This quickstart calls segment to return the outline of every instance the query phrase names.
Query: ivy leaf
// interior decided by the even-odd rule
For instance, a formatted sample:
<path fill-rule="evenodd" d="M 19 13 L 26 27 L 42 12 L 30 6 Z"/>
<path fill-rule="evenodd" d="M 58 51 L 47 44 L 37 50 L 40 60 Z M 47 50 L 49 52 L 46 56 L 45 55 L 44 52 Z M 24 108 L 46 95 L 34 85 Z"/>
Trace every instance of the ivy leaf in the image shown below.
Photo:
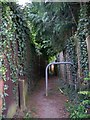
<path fill-rule="evenodd" d="M 7 96 L 9 96 L 5 91 L 4 94 L 5 98 Z"/>

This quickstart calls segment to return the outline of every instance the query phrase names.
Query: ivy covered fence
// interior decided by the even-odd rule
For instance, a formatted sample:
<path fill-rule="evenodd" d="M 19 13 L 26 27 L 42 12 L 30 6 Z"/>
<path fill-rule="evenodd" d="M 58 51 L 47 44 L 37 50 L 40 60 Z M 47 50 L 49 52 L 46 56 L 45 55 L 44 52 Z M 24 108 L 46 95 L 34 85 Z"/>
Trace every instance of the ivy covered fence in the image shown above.
<path fill-rule="evenodd" d="M 7 3 L 9 2 L 4 3 L 0 2 L 2 16 L 1 21 L 2 22 L 1 27 L 1 35 L 0 48 L 1 46 L 0 58 L 1 64 L 0 69 L 1 73 L 0 74 L 4 83 L 4 89 L 2 94 L 3 102 L 2 110 L 4 111 L 3 114 L 8 116 L 10 114 L 8 110 L 12 110 L 12 108 L 8 108 L 11 106 L 14 106 L 13 109 L 17 109 L 16 108 L 18 104 L 19 106 L 19 99 L 20 99 L 18 95 L 18 85 L 19 79 L 25 79 L 26 82 L 26 79 L 28 84 L 27 93 L 29 94 L 31 89 L 39 78 L 39 74 L 43 74 L 38 72 L 38 68 L 39 70 L 41 66 L 39 65 L 40 63 L 41 57 L 42 56 L 38 57 L 33 44 L 32 45 L 32 41 L 29 28 L 28 29 L 27 24 L 24 16 L 23 15 L 23 11 L 20 7 L 20 6 L 15 3 Z M 44 62 L 44 60 L 41 61 Z"/>
<path fill-rule="evenodd" d="M 20 101 L 19 88 L 20 80 L 26 82 L 26 86 L 24 86 L 25 89 L 20 88 L 25 94 L 25 101 L 27 101 L 26 99 L 30 94 L 32 89 L 36 84 L 39 81 L 40 77 L 45 77 L 44 72 L 45 74 L 45 68 L 49 61 L 55 58 L 59 54 L 63 53 L 62 56 L 64 61 L 68 61 L 73 63 L 74 67 L 73 69 L 69 66 L 61 66 L 58 70 L 58 76 L 61 82 L 66 82 L 62 85 L 64 90 L 66 86 L 74 91 L 77 98 L 78 93 L 83 93 L 80 91 L 85 90 L 85 92 L 82 102 L 86 97 L 88 99 L 90 94 L 89 91 L 89 86 L 90 84 L 88 80 L 86 81 L 85 79 L 90 77 L 89 74 L 90 70 L 89 66 L 90 62 L 89 57 L 89 53 L 87 47 L 86 39 L 90 34 L 90 7 L 89 3 L 64 3 L 42 2 L 38 3 L 33 2 L 32 4 L 27 3 L 25 7 L 22 8 L 21 6 L 14 2 L 0 2 L 0 9 L 1 12 L 0 25 L 0 79 L 3 87 L 0 91 L 0 97 L 3 102 L 3 106 L 0 106 L 2 110 L 0 113 L 2 117 L 13 117 L 17 108 L 21 105 Z M 80 117 L 77 110 L 75 114 L 74 111 L 71 113 L 71 117 Z M 81 112 L 87 114 L 88 109 L 84 107 L 84 108 Z M 81 100 L 77 105 L 81 107 L 83 106 Z M 90 105 L 90 100 L 88 100 L 87 104 L 83 105 Z M 64 77 L 60 75 L 61 72 L 63 72 Z M 61 61 L 60 57 L 57 61 Z M 71 97 L 73 95 L 70 93 Z M 10 110 L 12 112 L 10 115 Z M 81 116 L 82 113 L 79 113 Z M 85 113 L 83 110 L 85 109 Z M 76 100 L 75 96 L 74 97 Z"/>

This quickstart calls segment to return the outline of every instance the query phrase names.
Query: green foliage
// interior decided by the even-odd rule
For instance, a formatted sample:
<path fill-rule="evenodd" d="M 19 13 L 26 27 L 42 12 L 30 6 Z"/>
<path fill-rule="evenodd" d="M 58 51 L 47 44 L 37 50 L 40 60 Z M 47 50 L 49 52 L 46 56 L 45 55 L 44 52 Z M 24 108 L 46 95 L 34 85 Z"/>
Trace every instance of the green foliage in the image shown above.
<path fill-rule="evenodd" d="M 86 100 L 82 101 L 82 104 L 86 105 L 90 105 L 90 100 Z"/>
<path fill-rule="evenodd" d="M 53 62 L 57 59 L 56 58 L 54 55 L 53 57 L 49 57 L 49 63 L 52 62 Z"/>
<path fill-rule="evenodd" d="M 29 111 L 25 113 L 24 120 L 27 120 L 32 118 L 32 113 Z"/>
<path fill-rule="evenodd" d="M 0 77 L 2 77 L 5 82 L 6 81 L 11 79 L 14 85 L 17 85 L 17 82 L 19 75 L 23 75 L 25 70 L 24 70 L 26 66 L 25 60 L 26 62 L 26 41 L 31 37 L 27 34 L 29 33 L 29 29 L 27 27 L 27 23 L 26 25 L 25 19 L 23 15 L 23 13 L 19 6 L 16 3 L 12 2 L 4 2 L 0 3 L 2 7 L 2 15 L 1 22 L 2 20 L 1 29 L 2 30 L 1 35 L 2 37 L 0 43 Z M 10 87 L 6 85 L 4 81 L 4 88 L 3 101 L 3 110 L 7 109 L 6 108 L 5 102 L 5 98 L 6 96 L 10 97 L 9 96 L 7 93 L 7 89 Z M 8 79 L 6 76 L 6 71 L 7 73 L 9 69 L 7 68 L 7 64 L 8 64 L 10 68 L 10 75 Z M 14 94 L 16 97 L 16 93 L 15 95 L 17 89 L 14 90 Z M 5 59 L 8 63 L 6 64 Z M 18 97 L 16 100 L 17 101 Z M 23 63 L 23 67 L 22 65 Z"/>
<path fill-rule="evenodd" d="M 70 102 L 66 103 L 66 105 L 68 109 L 68 110 L 70 113 L 70 118 L 90 118 L 90 114 L 88 114 L 88 107 L 86 106 L 90 106 L 90 99 L 89 101 L 90 95 L 90 91 L 79 91 L 78 94 L 81 95 L 84 95 L 83 98 L 79 98 L 81 97 L 79 96 L 78 102 L 76 104 L 75 102 L 71 103 Z M 89 80 L 90 80 L 90 79 L 89 78 Z"/>
<path fill-rule="evenodd" d="M 86 67 L 88 71 L 88 58 L 87 47 L 85 39 L 87 38 L 85 38 L 89 33 L 88 34 L 89 30 L 88 26 L 90 25 L 89 20 L 88 14 L 87 13 L 87 9 L 88 5 L 84 4 L 81 6 L 79 19 L 78 24 L 77 32 L 77 36 L 79 40 L 80 48 L 80 58 L 81 70 L 82 72 L 87 71 L 85 69 Z M 83 76 L 86 77 L 88 76 Z"/>
<path fill-rule="evenodd" d="M 70 61 L 74 64 L 75 71 L 77 71 L 77 55 L 76 51 L 77 53 L 76 49 L 77 45 L 76 47 L 76 41 L 75 36 L 71 36 L 73 37 L 69 37 L 71 38 L 67 40 L 66 43 L 66 51 L 68 55 L 69 53 L 69 57 Z"/>
<path fill-rule="evenodd" d="M 7 59 L 8 62 L 10 67 L 10 77 L 12 80 L 13 84 L 17 83 L 18 77 L 19 75 L 23 75 L 27 72 L 28 80 L 29 84 L 31 85 L 32 83 L 31 79 L 33 78 L 33 74 L 30 74 L 30 72 L 34 73 L 33 64 L 34 56 L 37 51 L 38 55 L 39 55 L 43 54 L 46 59 L 52 60 L 54 55 L 55 55 L 62 50 L 65 49 L 69 56 L 70 61 L 74 64 L 74 75 L 77 71 L 77 57 L 75 49 L 76 47 L 75 40 L 73 36 L 71 38 L 72 26 L 76 28 L 75 22 L 72 16 L 71 11 L 69 8 L 69 3 L 56 3 L 48 2 L 44 3 L 44 2 L 28 4 L 27 5 L 24 9 L 21 9 L 19 5 L 18 5 L 14 2 L 5 2 L 8 0 L 6 0 L 0 4 L 2 7 L 2 12 L 1 10 L 2 16 L 1 21 L 2 23 L 0 27 L 2 32 L 0 34 L 3 38 L 0 38 L 0 77 L 2 77 L 4 81 L 8 80 L 9 78 L 7 80 L 6 75 L 7 69 L 4 63 L 4 59 Z M 88 60 L 86 46 L 85 38 L 83 38 L 89 34 L 88 30 L 90 23 L 89 24 L 89 19 L 87 15 L 87 6 L 83 5 L 80 12 L 80 17 L 77 30 L 77 34 L 80 44 L 80 50 L 81 66 L 82 70 L 86 68 L 88 68 Z M 71 108 L 72 113 L 71 117 L 79 117 L 81 118 L 85 116 L 86 110 L 83 104 L 88 104 L 90 101 L 86 100 L 84 100 L 84 101 L 74 108 L 71 106 L 72 110 Z M 9 96 L 8 95 L 6 91 L 10 87 L 5 84 L 4 87 L 3 106 L 3 110 L 7 109 L 6 108 L 5 103 L 5 96 Z M 29 59 L 30 64 L 26 64 L 27 60 L 26 56 L 27 46 L 31 48 L 29 52 L 28 51 L 30 59 Z M 79 94 L 88 95 L 90 95 L 89 91 L 80 91 Z M 18 52 L 16 55 L 16 44 L 18 44 Z M 27 112 L 26 117 L 30 116 Z M 89 80 L 88 78 L 84 78 L 84 80 Z M 65 40 L 66 42 L 66 49 L 65 46 Z M 69 39 L 66 41 L 67 37 Z M 18 60 L 16 60 L 17 58 L 18 56 Z"/>
<path fill-rule="evenodd" d="M 90 5 L 86 4 L 83 4 L 81 7 L 80 12 L 80 16 L 78 25 L 78 29 L 77 29 L 80 35 L 82 36 L 83 35 L 88 36 L 89 34 L 89 29 L 90 25 L 88 13 L 88 6 Z"/>
<path fill-rule="evenodd" d="M 41 2 L 39 3 L 26 4 L 28 5 L 25 8 L 25 13 L 27 18 L 28 24 L 28 25 L 30 28 L 32 35 L 33 41 L 38 51 L 41 51 L 38 53 L 43 53 L 44 55 L 48 57 L 49 56 L 53 56 L 59 52 L 64 49 L 64 44 L 65 40 L 70 36 L 71 29 L 73 25 L 74 28 L 75 24 L 74 21 L 72 19 L 72 15 L 70 14 L 71 12 L 69 8 L 68 3 L 60 3 L 54 2 L 56 3 L 49 2 L 43 3 L 45 2 Z"/>
<path fill-rule="evenodd" d="M 68 110 L 71 114 L 70 113 L 70 118 L 76 118 L 74 119 L 79 118 L 89 118 L 90 116 L 90 115 L 87 115 L 87 111 L 85 107 L 81 102 L 81 104 L 77 104 L 77 105 L 67 102 L 69 103 L 66 103 L 66 105 L 68 109 Z"/>
<path fill-rule="evenodd" d="M 84 78 L 85 82 L 86 81 L 90 80 L 90 78 Z"/>
<path fill-rule="evenodd" d="M 90 91 L 82 91 L 78 92 L 79 94 L 88 95 L 90 98 Z"/>

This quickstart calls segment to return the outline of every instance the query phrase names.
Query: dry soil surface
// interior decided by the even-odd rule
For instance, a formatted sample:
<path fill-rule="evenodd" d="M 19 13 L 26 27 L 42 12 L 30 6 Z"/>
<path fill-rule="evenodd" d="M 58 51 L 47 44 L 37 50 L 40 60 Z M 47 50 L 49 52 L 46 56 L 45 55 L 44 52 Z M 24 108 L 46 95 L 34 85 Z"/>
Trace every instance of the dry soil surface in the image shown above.
<path fill-rule="evenodd" d="M 58 79 L 57 77 L 53 77 L 49 79 L 48 90 L 48 95 L 46 98 L 45 91 L 45 81 L 44 79 L 40 80 L 40 81 L 37 86 L 33 91 L 29 98 L 28 105 L 28 110 L 31 111 L 33 119 L 34 118 L 68 118 L 69 114 L 66 109 L 65 106 L 65 102 L 69 101 L 68 100 L 66 96 L 62 93 L 60 91 L 58 88 Z"/>

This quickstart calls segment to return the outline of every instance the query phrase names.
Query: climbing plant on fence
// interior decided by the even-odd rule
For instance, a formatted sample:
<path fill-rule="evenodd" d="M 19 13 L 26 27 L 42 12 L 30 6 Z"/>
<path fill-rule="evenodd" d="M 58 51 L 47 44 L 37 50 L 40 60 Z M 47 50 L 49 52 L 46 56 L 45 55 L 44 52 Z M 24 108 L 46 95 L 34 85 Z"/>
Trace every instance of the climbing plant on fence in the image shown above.
<path fill-rule="evenodd" d="M 79 84 L 79 92 L 77 93 L 79 93 L 77 98 L 75 102 L 75 98 L 73 101 L 72 103 L 71 101 L 68 107 L 70 114 L 70 118 L 90 118 L 90 102 L 89 97 L 90 95 L 88 87 L 88 83 L 87 81 L 89 80 L 90 74 L 89 76 L 88 65 L 88 57 L 87 48 L 86 41 L 85 41 L 87 36 L 90 35 L 90 14 L 88 14 L 89 11 L 87 10 L 90 10 L 89 4 L 83 3 L 85 4 L 81 4 L 80 9 L 80 14 L 79 18 L 77 31 L 75 36 L 76 38 L 78 53 L 77 51 L 78 56 L 77 54 L 78 60 L 78 68 L 80 68 L 80 77 L 79 75 L 80 79 L 80 83 L 82 84 Z M 82 89 L 80 89 L 81 85 L 82 87 Z"/>
<path fill-rule="evenodd" d="M 89 30 L 89 18 L 87 14 L 88 5 L 89 4 L 85 5 L 87 4 L 84 4 L 81 6 L 79 19 L 76 34 L 71 37 L 66 42 L 66 53 L 67 53 L 69 58 L 68 58 L 74 65 L 74 78 L 77 75 L 78 80 L 79 78 L 80 80 L 83 79 L 83 78 L 88 76 L 88 55 L 86 41 L 85 42 L 86 37 L 89 33 L 88 34 Z M 77 73 L 79 68 L 80 68 L 79 72 L 81 73 Z M 79 83 L 79 80 L 76 82 Z M 80 75 L 79 77 L 78 74 L 81 74 Z"/>
<path fill-rule="evenodd" d="M 13 82 L 15 79 L 16 75 L 14 74 L 15 68 L 14 66 L 13 68 L 13 62 L 12 64 L 13 60 L 12 62 L 13 58 L 12 53 L 13 52 L 11 46 L 12 43 L 14 46 L 15 42 L 14 40 L 16 40 L 12 38 L 14 38 L 14 33 L 15 29 L 13 29 L 13 25 L 12 18 L 13 13 L 11 12 L 9 6 L 6 5 L 8 4 L 2 3 L 2 24 L 1 29 L 2 31 L 1 36 L 2 34 L 2 39 L 1 43 L 2 47 L 1 50 L 2 48 L 3 63 L 3 69 L 5 69 L 3 78 L 4 82 L 4 94 L 3 98 L 4 96 L 3 100 L 4 98 L 3 105 L 3 110 L 7 109 L 6 108 L 5 103 L 5 96 L 9 96 L 5 90 L 6 90 L 5 87 L 6 85 L 7 87 L 8 88 L 10 87 L 5 84 L 6 79 L 7 80 L 10 80 L 12 77 Z M 10 76 L 9 75 L 7 79 L 6 75 L 7 70 L 8 72 L 7 68 L 6 63 L 5 65 L 6 61 L 7 60 L 10 66 L 11 71 L 11 75 Z"/>
<path fill-rule="evenodd" d="M 77 76 L 76 78 L 77 74 L 77 67 L 78 69 L 77 58 L 76 47 L 75 36 L 74 35 L 68 39 L 67 40 L 65 44 L 66 44 L 66 49 L 65 47 L 66 52 L 66 56 L 67 56 L 66 60 L 69 61 L 71 61 L 73 64 L 73 69 L 70 65 L 70 71 L 72 75 L 72 82 L 74 86 L 76 83 Z"/>
<path fill-rule="evenodd" d="M 6 82 L 11 81 L 13 81 L 12 82 L 14 86 L 13 91 L 16 103 L 18 99 L 17 92 L 18 88 L 18 79 L 25 76 L 27 77 L 29 90 L 30 90 L 33 85 L 35 81 L 35 77 L 38 72 L 35 74 L 34 75 L 34 70 L 35 66 L 39 67 L 35 64 L 37 63 L 34 64 L 36 57 L 37 57 L 35 49 L 34 44 L 31 43 L 31 39 L 30 29 L 29 29 L 27 24 L 26 19 L 23 13 L 24 13 L 20 6 L 17 4 L 13 2 L 5 2 L 1 3 L 0 1 L 0 5 L 2 6 L 2 19 L 1 17 L 2 24 L 0 24 L 1 26 L 1 30 L 2 32 L 0 33 L 2 37 L 1 36 L 0 47 L 0 71 L 1 71 L 0 73 L 3 79 L 4 83 L 4 88 L 3 105 L 3 111 L 7 109 L 7 106 L 4 104 L 6 103 L 5 98 L 6 96 L 10 97 L 6 90 L 12 86 L 7 86 Z M 36 78 L 38 79 L 37 76 Z M 8 74 L 10 75 L 7 75 Z"/>
<path fill-rule="evenodd" d="M 24 69 L 26 66 L 26 62 L 25 64 L 26 58 L 26 43 L 27 39 L 29 39 L 29 32 L 26 25 L 25 20 L 23 16 L 22 11 L 19 6 L 15 3 L 11 3 L 5 2 L 7 3 L 0 3 L 0 4 L 2 7 L 2 15 L 1 22 L 2 20 L 1 29 L 1 34 L 2 38 L 0 42 L 0 49 L 1 47 L 0 58 L 2 59 L 0 59 L 2 63 L 2 67 L 0 67 L 0 71 L 2 71 L 2 76 L 4 83 L 4 88 L 3 105 L 3 110 L 7 109 L 6 108 L 5 103 L 5 96 L 9 96 L 6 90 L 11 86 L 7 86 L 5 83 L 5 81 L 12 80 L 12 83 L 15 85 L 14 89 L 14 94 L 16 94 L 16 92 L 17 88 L 16 89 L 18 81 L 17 83 L 17 79 L 18 80 L 20 75 L 23 75 L 25 70 Z M 7 72 L 10 71 L 10 76 L 7 77 Z M 9 65 L 9 67 L 6 66 Z M 16 96 L 15 97 L 16 99 Z"/>
<path fill-rule="evenodd" d="M 79 42 L 78 40 L 79 44 L 80 48 L 79 46 L 80 52 L 80 60 L 81 72 L 81 76 L 82 74 L 84 78 L 85 77 L 88 75 L 88 70 L 87 72 L 88 68 L 88 58 L 87 47 L 86 43 L 85 39 L 86 41 L 86 36 L 87 36 L 89 31 L 88 27 L 90 23 L 89 24 L 89 19 L 87 13 L 87 9 L 88 5 L 85 4 L 81 6 L 79 20 L 78 22 L 77 35 Z"/>

